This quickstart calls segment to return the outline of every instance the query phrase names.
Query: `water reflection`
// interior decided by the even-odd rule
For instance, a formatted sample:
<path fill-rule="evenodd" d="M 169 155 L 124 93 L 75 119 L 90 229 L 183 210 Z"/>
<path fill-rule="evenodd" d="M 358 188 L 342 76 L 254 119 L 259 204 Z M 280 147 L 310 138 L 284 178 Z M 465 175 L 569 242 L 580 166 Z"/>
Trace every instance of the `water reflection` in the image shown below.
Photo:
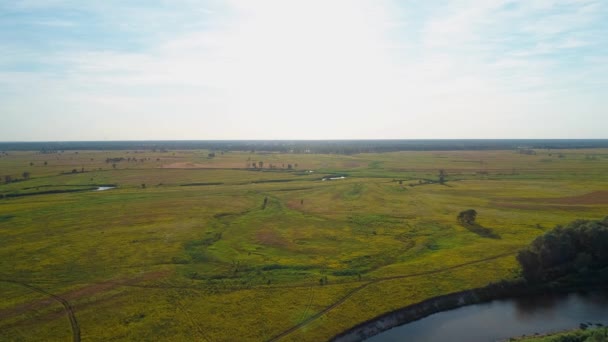
<path fill-rule="evenodd" d="M 561 301 L 568 300 L 563 296 L 546 294 L 535 296 L 536 297 L 526 297 L 514 299 L 512 301 L 514 305 L 516 318 L 519 320 L 527 320 L 535 316 L 541 315 L 551 319 L 555 313 L 556 308 L 558 308 Z"/>
<path fill-rule="evenodd" d="M 435 314 L 422 319 L 384 332 L 369 339 L 368 341 L 400 341 L 407 340 L 425 342 L 456 341 L 483 342 L 501 340 L 519 336 L 559 331 L 578 327 L 580 323 L 601 323 L 606 326 L 608 322 L 608 292 L 589 292 L 558 295 L 546 294 L 509 300 L 503 300 L 468 306 Z"/>

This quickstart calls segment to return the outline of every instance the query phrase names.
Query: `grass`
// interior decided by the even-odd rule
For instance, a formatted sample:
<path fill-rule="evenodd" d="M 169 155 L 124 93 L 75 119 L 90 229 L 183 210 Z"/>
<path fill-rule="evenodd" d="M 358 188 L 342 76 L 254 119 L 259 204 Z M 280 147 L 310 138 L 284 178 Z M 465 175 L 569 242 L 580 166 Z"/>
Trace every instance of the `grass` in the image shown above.
<path fill-rule="evenodd" d="M 391 278 L 451 267 L 519 249 L 551 227 L 580 218 L 598 219 L 607 215 L 605 203 L 584 197 L 584 202 L 561 200 L 608 189 L 608 158 L 586 159 L 587 154 L 606 156 L 607 150 L 565 150 L 559 154 L 541 150 L 535 155 L 521 155 L 511 151 L 405 152 L 342 156 L 336 155 L 227 153 L 208 159 L 208 151 L 83 151 L 44 155 L 31 152 L 12 152 L 0 158 L 0 176 L 9 175 L 18 180 L 26 170 L 32 178 L 0 186 L 0 278 L 34 286 L 65 299 L 74 307 L 83 340 L 268 340 L 317 315 L 316 319 L 283 336 L 281 340 L 306 341 L 326 340 L 345 329 L 382 313 L 438 295 L 479 286 L 519 274 L 514 257 L 505 257 L 422 276 L 395 279 Z M 70 324 L 61 305 L 12 282 L 0 282 L 0 340 L 62 340 L 71 338 Z M 456 214 L 472 207 L 478 212 L 477 224 L 501 238 L 488 238 L 457 223 Z M 419 180 L 436 180 L 439 168 L 447 172 L 447 184 L 420 184 Z M 265 170 L 245 168 L 252 161 L 264 161 Z M 99 192 L 89 188 L 110 183 L 117 188 Z M 344 179 L 321 181 L 326 175 L 346 175 Z M 137 159 L 110 164 L 106 158 Z M 46 190 L 74 190 L 84 191 L 42 193 Z M 294 171 L 281 166 L 298 163 Z"/>
<path fill-rule="evenodd" d="M 545 335 L 541 336 L 525 337 L 511 340 L 517 341 L 534 342 L 600 342 L 608 340 L 608 328 L 595 326 L 590 328 L 576 330 L 559 333 Z"/>

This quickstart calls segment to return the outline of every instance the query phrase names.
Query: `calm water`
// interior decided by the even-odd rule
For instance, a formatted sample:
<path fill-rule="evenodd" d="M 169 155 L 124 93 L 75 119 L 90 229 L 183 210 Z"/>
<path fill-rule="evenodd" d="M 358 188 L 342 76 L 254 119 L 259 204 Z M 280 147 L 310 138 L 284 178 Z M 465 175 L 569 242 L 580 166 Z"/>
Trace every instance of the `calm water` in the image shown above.
<path fill-rule="evenodd" d="M 100 186 L 102 187 L 98 187 L 95 191 L 103 191 L 113 189 L 116 187 L 104 186 Z"/>
<path fill-rule="evenodd" d="M 499 300 L 486 303 L 468 306 L 435 314 L 414 322 L 403 325 L 384 332 L 367 340 L 368 342 L 405 341 L 427 342 L 452 341 L 484 342 L 501 340 L 519 336 L 559 331 L 578 327 L 580 323 L 586 322 L 608 324 L 608 292 L 592 292 L 590 293 L 577 293 L 565 295 L 547 295 L 507 300 Z"/>

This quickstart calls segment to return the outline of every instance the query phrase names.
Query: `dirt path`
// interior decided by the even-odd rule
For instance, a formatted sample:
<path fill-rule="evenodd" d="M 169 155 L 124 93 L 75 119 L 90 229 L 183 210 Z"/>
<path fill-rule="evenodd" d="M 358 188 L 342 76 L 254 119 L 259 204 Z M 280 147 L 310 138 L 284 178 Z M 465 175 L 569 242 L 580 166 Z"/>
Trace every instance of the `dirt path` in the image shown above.
<path fill-rule="evenodd" d="M 80 327 L 78 323 L 73 309 L 69 302 L 65 299 L 56 295 L 50 293 L 40 288 L 31 285 L 16 281 L 12 280 L 4 279 L 0 279 L 3 282 L 16 284 L 29 289 L 33 291 L 41 293 L 47 296 L 60 303 L 64 308 L 69 318 L 72 332 L 72 338 L 74 342 L 80 342 L 81 339 L 80 334 Z"/>
<path fill-rule="evenodd" d="M 379 283 L 385 281 L 399 279 L 418 277 L 419 276 L 436 274 L 472 265 L 486 262 L 505 257 L 515 255 L 515 252 L 509 252 L 482 259 L 443 268 L 405 275 L 400 275 L 385 277 L 374 279 L 360 286 L 353 289 L 344 296 L 332 304 L 328 306 L 319 312 L 298 324 L 282 332 L 269 340 L 267 341 L 272 342 L 277 341 L 283 338 L 309 324 L 340 305 L 357 293 L 370 285 Z"/>

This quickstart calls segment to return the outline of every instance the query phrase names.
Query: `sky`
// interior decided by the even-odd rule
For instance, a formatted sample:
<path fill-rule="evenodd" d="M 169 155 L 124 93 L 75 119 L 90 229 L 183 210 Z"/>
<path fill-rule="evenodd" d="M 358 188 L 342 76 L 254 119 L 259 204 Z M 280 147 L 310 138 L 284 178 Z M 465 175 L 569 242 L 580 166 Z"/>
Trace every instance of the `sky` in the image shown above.
<path fill-rule="evenodd" d="M 608 138 L 608 0 L 438 0 L 434 1 L 386 0 L 22 0 L 0 0 L 0 141 L 139 140 L 277 139 L 351 139 Z"/>

